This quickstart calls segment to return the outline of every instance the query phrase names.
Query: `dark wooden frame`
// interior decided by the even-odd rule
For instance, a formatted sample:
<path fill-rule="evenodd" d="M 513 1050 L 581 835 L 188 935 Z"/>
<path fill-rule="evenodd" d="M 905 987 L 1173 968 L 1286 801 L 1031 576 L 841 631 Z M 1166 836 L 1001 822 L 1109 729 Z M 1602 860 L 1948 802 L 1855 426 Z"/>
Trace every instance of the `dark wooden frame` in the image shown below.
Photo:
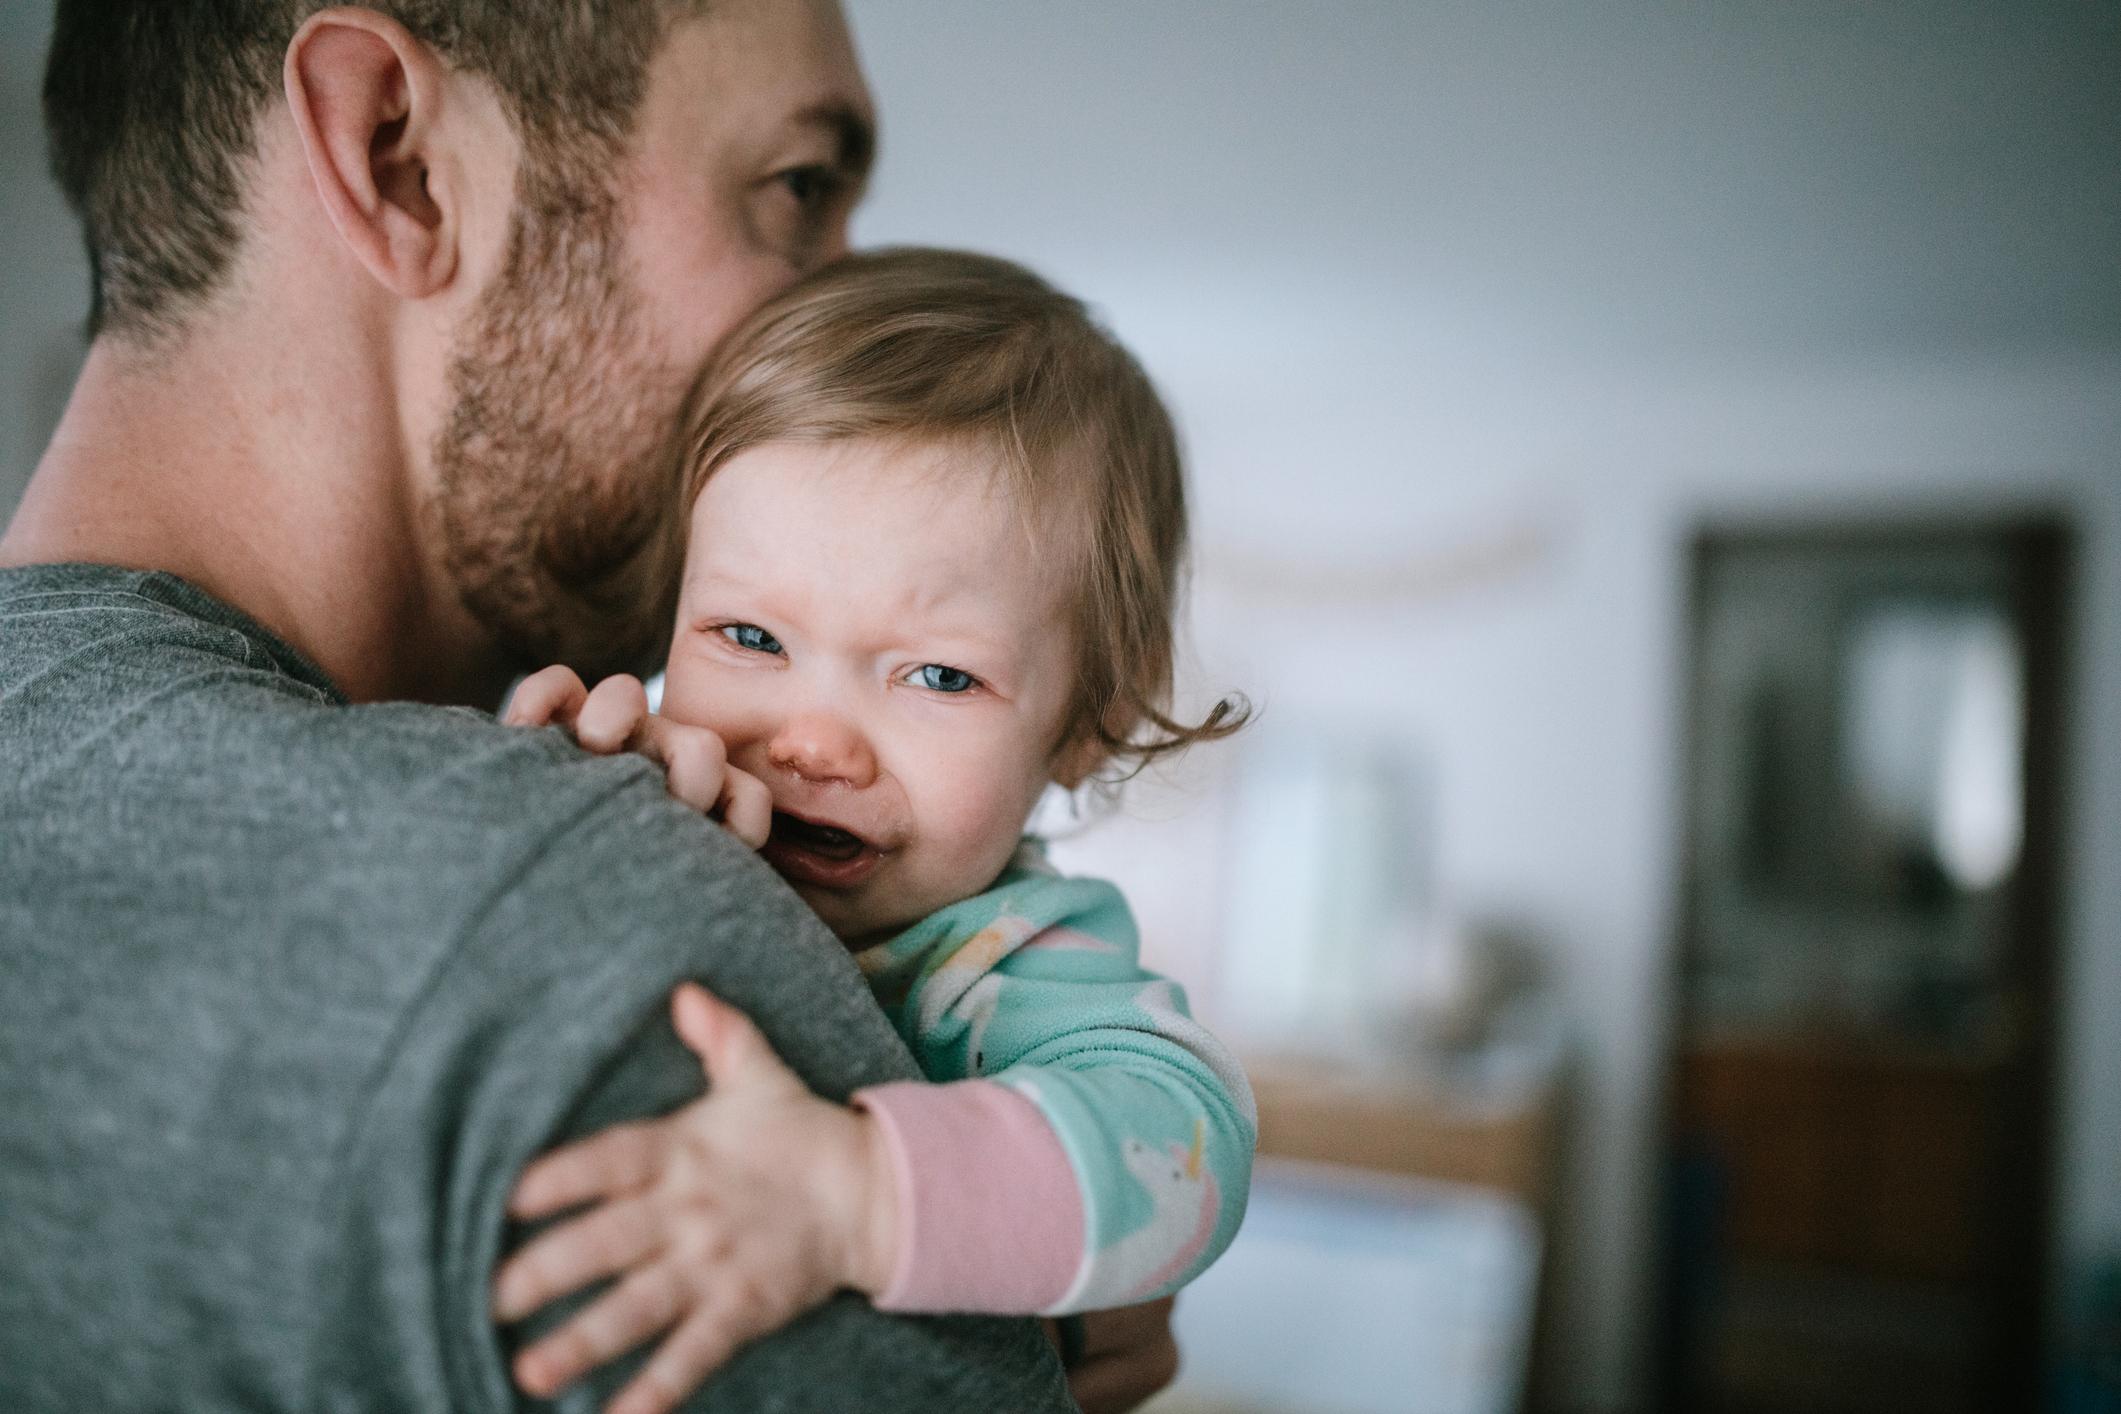
<path fill-rule="evenodd" d="M 2015 1107 L 2038 1116 L 2025 1162 L 2008 1169 L 2006 1190 L 1990 1195 L 1997 1212 L 2015 1217 L 2019 1234 L 2001 1282 L 2007 1288 L 2001 1358 L 1984 1407 L 2002 1414 L 2043 1408 L 2053 1215 L 2057 1061 L 2063 1017 L 2057 1001 L 2057 970 L 2066 864 L 2076 536 L 2066 511 L 2045 509 L 2006 514 L 1912 517 L 1852 514 L 1848 519 L 1803 518 L 1736 520 L 1704 525 L 1693 535 L 1687 559 L 1687 605 L 1682 646 L 1684 753 L 1677 778 L 1678 900 L 1668 952 L 1656 1171 L 1664 1184 L 1678 1129 L 1676 1077 L 1682 1053 L 1688 954 L 1699 924 L 1694 785 L 1703 766 L 1703 638 L 1707 625 L 1707 568 L 1717 556 L 1734 551 L 1774 548 L 1815 551 L 1971 546 L 2002 550 L 2009 565 L 2007 606 L 2025 647 L 2024 837 L 2012 901 L 2015 942 L 2009 964 L 2031 1014 L 2024 1063 L 2015 1068 Z M 1671 1220 L 1661 1193 L 1652 1276 L 1652 1408 L 1666 1414 L 1693 1414 L 1686 1365 L 1686 1327 Z"/>

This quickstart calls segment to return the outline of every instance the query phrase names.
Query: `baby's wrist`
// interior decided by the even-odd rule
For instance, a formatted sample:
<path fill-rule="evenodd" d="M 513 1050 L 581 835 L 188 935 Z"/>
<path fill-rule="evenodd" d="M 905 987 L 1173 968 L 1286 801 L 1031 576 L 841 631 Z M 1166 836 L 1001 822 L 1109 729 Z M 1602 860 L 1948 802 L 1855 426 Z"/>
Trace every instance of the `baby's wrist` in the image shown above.
<path fill-rule="evenodd" d="M 873 1298 L 882 1295 L 891 1285 L 899 1267 L 900 1251 L 904 1236 L 900 1229 L 902 1209 L 896 1158 L 886 1126 L 868 1111 L 858 1111 L 867 1145 L 871 1174 L 868 1225 L 869 1233 L 870 1283 L 861 1289 Z"/>
<path fill-rule="evenodd" d="M 842 1187 L 842 1273 L 846 1285 L 874 1299 L 889 1288 L 898 1263 L 900 1232 L 898 1182 L 887 1129 L 872 1113 L 858 1107 L 848 1111 L 853 1122 L 847 1154 L 846 1179 Z"/>

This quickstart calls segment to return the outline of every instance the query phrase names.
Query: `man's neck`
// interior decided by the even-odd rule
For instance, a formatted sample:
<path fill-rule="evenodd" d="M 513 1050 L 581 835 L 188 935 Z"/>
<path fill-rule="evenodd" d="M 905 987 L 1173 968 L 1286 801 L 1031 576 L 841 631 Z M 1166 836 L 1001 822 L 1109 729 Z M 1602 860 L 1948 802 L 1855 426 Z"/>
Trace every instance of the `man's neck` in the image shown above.
<path fill-rule="evenodd" d="M 356 701 L 403 699 L 495 705 L 507 671 L 437 568 L 422 561 L 418 497 L 408 478 L 385 373 L 343 352 L 361 340 L 337 341 L 284 325 L 263 341 L 230 326 L 187 333 L 178 347 L 148 353 L 105 336 L 92 347 L 64 418 L 0 544 L 0 565 L 84 561 L 171 572 L 246 613 L 302 651 Z"/>

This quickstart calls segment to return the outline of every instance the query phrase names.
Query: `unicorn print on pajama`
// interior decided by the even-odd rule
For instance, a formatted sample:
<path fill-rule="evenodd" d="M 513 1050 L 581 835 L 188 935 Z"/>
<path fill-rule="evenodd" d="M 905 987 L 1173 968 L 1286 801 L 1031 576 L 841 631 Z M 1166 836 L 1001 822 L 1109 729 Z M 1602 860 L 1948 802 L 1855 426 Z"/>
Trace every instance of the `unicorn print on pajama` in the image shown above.
<path fill-rule="evenodd" d="M 1055 1314 L 1127 1304 L 1178 1289 L 1215 1259 L 1240 1224 L 1256 1131 L 1256 1112 L 1241 1070 L 1226 1048 L 1190 1016 L 1180 987 L 1139 968 L 1136 930 L 1123 897 L 1107 883 L 1057 875 L 1035 841 L 1026 840 L 996 886 L 924 919 L 895 938 L 857 954 L 857 961 L 931 1080 L 985 1081 L 1030 1102 L 1060 1141 L 1079 1209 L 1080 1241 L 1072 1249 L 1042 1242 L 1025 1252 L 1046 1294 L 1037 1309 Z M 1012 1167 L 1027 1162 L 1025 1151 L 937 1151 L 928 1163 L 1010 1185 Z M 1050 1232 L 1051 1214 L 1020 1216 L 1019 1232 Z M 881 1087 L 864 1102 L 888 1110 L 898 1087 Z M 994 1238 L 992 1226 L 980 1223 L 960 1235 L 971 1242 Z M 935 1262 L 960 1269 L 963 1255 L 937 1252 Z M 1016 1264 L 1011 1290 L 1021 1293 L 1026 1267 Z"/>

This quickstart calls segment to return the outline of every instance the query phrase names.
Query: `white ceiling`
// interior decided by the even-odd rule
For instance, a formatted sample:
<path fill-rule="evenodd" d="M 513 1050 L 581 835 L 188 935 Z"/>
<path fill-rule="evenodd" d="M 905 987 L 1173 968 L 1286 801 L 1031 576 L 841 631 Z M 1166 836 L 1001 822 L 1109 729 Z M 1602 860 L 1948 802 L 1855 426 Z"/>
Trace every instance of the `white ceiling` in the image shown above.
<path fill-rule="evenodd" d="M 2121 346 L 2121 11 L 2112 6 L 1984 3 L 1466 3 L 1234 3 L 1230 0 L 855 0 L 850 9 L 885 111 L 885 156 L 866 232 L 988 245 L 1025 254 L 1081 280 L 1177 287 L 1241 279 L 1285 322 L 1325 308 L 1411 340 L 1715 351 L 2080 348 Z"/>

